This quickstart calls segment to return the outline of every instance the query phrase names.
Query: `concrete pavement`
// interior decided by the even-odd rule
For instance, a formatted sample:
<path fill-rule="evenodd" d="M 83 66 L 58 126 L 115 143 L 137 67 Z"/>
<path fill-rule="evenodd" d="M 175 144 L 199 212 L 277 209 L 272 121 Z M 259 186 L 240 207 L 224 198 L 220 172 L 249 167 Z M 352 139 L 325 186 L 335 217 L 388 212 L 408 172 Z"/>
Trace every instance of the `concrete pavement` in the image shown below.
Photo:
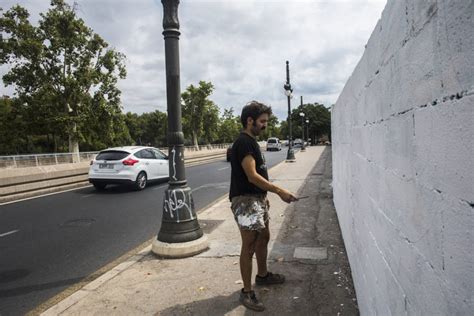
<path fill-rule="evenodd" d="M 257 294 L 266 306 L 265 315 L 358 315 L 358 310 L 351 275 L 335 211 L 332 203 L 331 174 L 331 156 L 330 147 L 307 147 L 307 152 L 297 152 L 295 163 L 282 163 L 269 170 L 270 178 L 277 184 L 307 198 L 289 205 L 283 202 L 275 194 L 269 194 L 271 241 L 269 247 L 269 271 L 286 274 L 286 284 L 264 287 L 256 287 Z M 43 315 L 248 315 L 255 313 L 240 305 L 238 298 L 242 284 L 239 268 L 240 236 L 232 215 L 229 200 L 225 197 L 198 214 L 199 221 L 210 242 L 210 249 L 196 256 L 182 259 L 159 259 L 150 251 L 151 245 L 43 313 Z M 254 259 L 254 276 L 256 272 L 256 263 Z"/>

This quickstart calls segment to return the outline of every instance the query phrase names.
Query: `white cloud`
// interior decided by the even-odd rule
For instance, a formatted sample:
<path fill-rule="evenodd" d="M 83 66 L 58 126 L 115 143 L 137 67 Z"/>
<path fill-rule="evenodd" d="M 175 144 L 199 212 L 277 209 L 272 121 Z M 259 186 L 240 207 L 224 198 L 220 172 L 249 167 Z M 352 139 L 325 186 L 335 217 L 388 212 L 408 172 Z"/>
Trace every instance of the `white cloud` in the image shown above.
<path fill-rule="evenodd" d="M 334 103 L 361 56 L 365 45 L 385 5 L 386 0 L 292 1 L 275 0 L 271 1 L 216 1 L 182 0 L 179 7 L 179 17 L 181 29 L 180 46 L 181 86 L 182 92 L 190 84 L 196 84 L 201 80 L 211 81 L 216 88 L 211 98 L 221 107 L 233 107 L 238 113 L 243 105 L 253 99 L 271 104 L 279 119 L 286 118 L 287 104 L 283 89 L 285 79 L 285 61 L 290 60 L 290 75 L 295 97 L 291 104 L 299 104 L 299 96 L 303 94 L 305 102 L 319 102 L 328 106 Z M 139 113 L 166 109 L 164 61 L 164 43 L 162 33 L 162 6 L 159 0 L 76 0 L 78 7 L 77 13 L 93 30 L 99 34 L 112 46 L 127 56 L 127 79 L 120 82 L 124 110 Z M 20 5 L 26 7 L 35 21 L 39 18 L 39 12 L 44 12 L 49 6 L 49 1 L 31 1 L 20 1 Z M 2 6 L 5 11 L 18 1 L 5 0 Z M 13 90 L 2 86 L 0 92 L 10 94 Z M 1 67 L 0 72 L 4 73 L 7 68 Z"/>

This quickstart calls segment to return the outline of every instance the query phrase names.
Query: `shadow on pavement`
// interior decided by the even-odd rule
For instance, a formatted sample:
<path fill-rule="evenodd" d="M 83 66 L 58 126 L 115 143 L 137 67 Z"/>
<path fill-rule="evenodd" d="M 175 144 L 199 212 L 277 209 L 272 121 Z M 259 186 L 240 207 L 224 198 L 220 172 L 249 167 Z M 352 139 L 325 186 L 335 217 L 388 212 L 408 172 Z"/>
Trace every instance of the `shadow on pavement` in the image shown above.
<path fill-rule="evenodd" d="M 203 300 L 192 302 L 193 303 L 175 305 L 156 314 L 161 316 L 196 315 L 223 315 L 230 312 L 240 305 L 239 300 L 239 290 L 227 296 L 218 296 Z"/>
<path fill-rule="evenodd" d="M 85 279 L 81 277 L 79 278 L 75 278 L 67 279 L 51 282 L 40 284 L 22 286 L 14 288 L 0 289 L 0 298 L 12 297 L 15 296 L 22 295 L 33 292 L 60 287 L 68 286 L 79 282 Z"/>

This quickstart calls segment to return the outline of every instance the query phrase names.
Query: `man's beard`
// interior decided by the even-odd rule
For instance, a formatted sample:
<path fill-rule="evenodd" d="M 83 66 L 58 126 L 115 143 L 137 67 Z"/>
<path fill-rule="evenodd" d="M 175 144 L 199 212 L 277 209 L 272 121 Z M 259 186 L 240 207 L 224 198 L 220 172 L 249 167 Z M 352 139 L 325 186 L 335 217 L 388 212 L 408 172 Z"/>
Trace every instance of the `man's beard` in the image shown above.
<path fill-rule="evenodd" d="M 261 126 L 263 127 L 259 129 L 257 126 L 256 122 L 254 120 L 253 125 L 253 126 L 251 130 L 251 131 L 254 136 L 259 136 L 261 132 L 265 130 L 266 127 L 265 126 Z"/>

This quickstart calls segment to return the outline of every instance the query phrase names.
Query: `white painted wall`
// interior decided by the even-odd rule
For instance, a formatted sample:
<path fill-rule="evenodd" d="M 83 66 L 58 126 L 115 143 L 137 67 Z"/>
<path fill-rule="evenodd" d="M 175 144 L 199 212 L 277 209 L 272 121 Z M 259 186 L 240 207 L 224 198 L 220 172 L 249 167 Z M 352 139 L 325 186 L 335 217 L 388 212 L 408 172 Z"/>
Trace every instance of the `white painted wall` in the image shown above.
<path fill-rule="evenodd" d="M 473 295 L 474 291 L 474 237 L 474 0 L 389 0 L 378 23 L 369 40 L 364 54 L 332 110 L 333 170 L 334 200 L 351 266 L 361 315 L 474 315 Z"/>

